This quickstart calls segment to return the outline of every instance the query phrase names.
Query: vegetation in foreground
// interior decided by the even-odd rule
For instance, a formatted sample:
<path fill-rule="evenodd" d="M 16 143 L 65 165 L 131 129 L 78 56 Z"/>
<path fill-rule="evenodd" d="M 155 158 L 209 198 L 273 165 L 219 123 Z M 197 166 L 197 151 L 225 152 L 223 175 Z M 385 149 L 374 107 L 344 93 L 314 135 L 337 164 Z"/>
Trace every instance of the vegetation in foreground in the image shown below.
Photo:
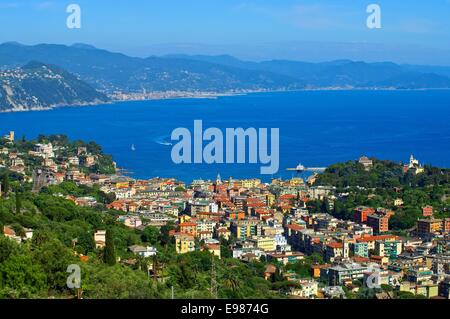
<path fill-rule="evenodd" d="M 276 271 L 267 281 L 264 277 L 267 261 L 247 263 L 231 258 L 230 243 L 222 239 L 221 251 L 222 259 L 218 259 L 204 250 L 177 256 L 170 231 L 175 229 L 175 225 L 169 224 L 161 228 L 148 227 L 143 230 L 130 229 L 117 221 L 119 212 L 105 209 L 104 205 L 113 202 L 115 197 L 102 192 L 98 187 L 79 186 L 70 182 L 43 188 L 38 194 L 31 191 L 32 185 L 22 179 L 20 175 L 4 169 L 0 171 L 2 190 L 0 201 L 0 231 L 6 225 L 11 226 L 18 236 L 24 236 L 26 229 L 34 229 L 33 239 L 18 244 L 0 234 L 0 298 L 73 298 L 82 291 L 83 298 L 171 298 L 173 290 L 175 298 L 212 298 L 216 296 L 211 289 L 213 278 L 217 281 L 217 298 L 284 298 L 295 283 L 287 281 L 282 274 L 292 273 L 299 278 L 311 278 L 310 265 L 324 263 L 320 255 L 307 256 L 303 261 L 285 266 L 275 263 Z M 449 217 L 449 185 L 450 170 L 426 166 L 421 174 L 403 173 L 402 165 L 391 162 L 374 160 L 374 167 L 369 172 L 356 162 L 350 162 L 333 165 L 317 178 L 317 184 L 336 186 L 339 196 L 332 207 L 325 202 L 313 201 L 309 203 L 311 212 L 328 212 L 339 218 L 351 219 L 354 207 L 361 205 L 376 207 L 382 206 L 393 209 L 395 214 L 390 221 L 391 227 L 398 232 L 403 232 L 414 226 L 423 206 L 432 205 L 436 210 L 438 218 Z M 40 136 L 38 140 L 64 146 L 64 156 L 71 156 L 81 145 L 100 158 L 99 164 L 88 169 L 87 173 L 114 174 L 115 168 L 111 158 L 103 153 L 96 143 L 70 142 L 63 136 Z M 75 291 L 67 288 L 67 267 L 73 263 L 81 266 L 81 291 Z M 137 257 L 128 251 L 128 246 L 136 245 L 155 246 L 158 251 L 157 257 L 147 258 Z M 94 197 L 99 204 L 95 207 L 81 207 L 66 199 L 66 195 Z M 346 291 L 347 298 L 373 298 L 377 290 L 362 288 L 357 293 Z M 96 248 L 93 234 L 98 230 L 107 230 L 106 248 L 102 249 Z M 23 139 L 14 146 L 25 155 L 32 148 L 32 143 Z M 32 163 L 33 157 L 26 157 L 27 167 L 38 167 L 41 163 Z M 397 298 L 414 298 L 410 293 L 395 292 Z M 398 207 L 392 205 L 395 198 L 403 198 L 404 204 Z M 390 287 L 382 287 L 386 292 Z"/>
<path fill-rule="evenodd" d="M 81 268 L 81 286 L 84 298 L 171 298 L 173 285 L 176 298 L 211 298 L 211 273 L 213 257 L 209 252 L 198 252 L 182 255 L 176 255 L 174 244 L 169 236 L 169 230 L 176 228 L 170 224 L 159 229 L 150 226 L 142 231 L 129 229 L 116 221 L 118 212 L 105 210 L 102 205 L 92 208 L 80 207 L 63 197 L 53 196 L 57 194 L 83 194 L 93 196 L 104 202 L 108 198 L 95 188 L 79 187 L 72 183 L 67 183 L 42 189 L 39 194 L 34 194 L 30 191 L 31 185 L 3 177 L 3 184 L 7 183 L 9 191 L 0 198 L 0 229 L 5 225 L 11 225 L 16 233 L 21 235 L 27 227 L 34 230 L 33 239 L 21 244 L 16 243 L 0 234 L 0 298 L 73 298 L 76 292 L 67 288 L 67 265 L 78 264 Z M 273 290 L 273 283 L 264 279 L 264 262 L 246 263 L 230 258 L 214 259 L 219 298 L 273 298 L 282 296 L 277 290 Z M 137 244 L 155 246 L 159 251 L 155 258 L 137 258 L 137 262 L 132 265 L 120 262 L 137 257 L 128 251 L 128 247 Z M 106 249 L 96 249 L 93 237 L 94 232 L 100 229 L 108 229 Z M 156 272 L 148 271 L 148 266 L 155 266 Z"/>

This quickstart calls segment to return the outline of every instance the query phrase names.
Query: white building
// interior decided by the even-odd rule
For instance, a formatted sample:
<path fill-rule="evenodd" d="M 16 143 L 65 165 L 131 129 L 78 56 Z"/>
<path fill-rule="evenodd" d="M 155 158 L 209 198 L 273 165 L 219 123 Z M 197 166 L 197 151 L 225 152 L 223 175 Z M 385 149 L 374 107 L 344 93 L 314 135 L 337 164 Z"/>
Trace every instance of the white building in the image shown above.
<path fill-rule="evenodd" d="M 147 258 L 153 256 L 155 256 L 157 253 L 157 249 L 153 247 L 147 246 L 147 247 L 136 245 L 134 245 L 129 247 L 129 250 L 133 253 L 142 257 Z"/>
<path fill-rule="evenodd" d="M 318 282 L 317 282 L 313 280 L 306 280 L 302 281 L 299 281 L 300 286 L 299 288 L 295 288 L 291 291 L 291 295 L 298 296 L 303 298 L 307 298 L 309 299 L 317 297 L 318 293 Z"/>
<path fill-rule="evenodd" d="M 53 147 L 54 146 L 50 143 L 46 144 L 36 144 L 34 150 L 37 154 L 43 157 L 47 158 L 51 158 L 55 157 Z"/>
<path fill-rule="evenodd" d="M 101 248 L 105 247 L 106 243 L 106 230 L 98 230 L 94 235 L 94 239 L 96 246 L 96 248 Z"/>

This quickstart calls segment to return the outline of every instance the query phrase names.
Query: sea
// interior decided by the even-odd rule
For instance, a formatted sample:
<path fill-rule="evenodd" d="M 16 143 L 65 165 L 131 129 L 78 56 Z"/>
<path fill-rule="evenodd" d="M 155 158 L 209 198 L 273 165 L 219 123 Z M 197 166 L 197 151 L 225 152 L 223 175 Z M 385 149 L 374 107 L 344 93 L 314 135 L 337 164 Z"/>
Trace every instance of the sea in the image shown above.
<path fill-rule="evenodd" d="M 384 91 L 342 90 L 312 91 L 261 93 L 219 97 L 212 99 L 175 99 L 121 102 L 96 106 L 64 107 L 51 110 L 9 113 L 0 113 L 0 135 L 14 130 L 17 137 L 35 138 L 40 134 L 64 134 L 73 140 L 95 141 L 103 147 L 104 152 L 112 155 L 118 166 L 127 170 L 130 175 L 136 178 L 169 177 L 188 182 L 197 179 L 216 179 L 219 173 L 222 179 L 235 178 L 259 178 L 267 182 L 272 178 L 289 178 L 297 176 L 297 172 L 287 171 L 301 163 L 306 167 L 325 167 L 334 163 L 358 159 L 361 155 L 400 162 L 407 162 L 412 153 L 421 163 L 450 168 L 450 90 Z M 260 168 L 263 164 L 176 164 L 172 161 L 171 153 L 174 143 L 171 139 L 172 130 L 182 127 L 193 131 L 194 120 L 202 120 L 204 129 L 215 127 L 222 129 L 231 128 L 279 128 L 279 171 L 270 175 L 261 175 Z"/>

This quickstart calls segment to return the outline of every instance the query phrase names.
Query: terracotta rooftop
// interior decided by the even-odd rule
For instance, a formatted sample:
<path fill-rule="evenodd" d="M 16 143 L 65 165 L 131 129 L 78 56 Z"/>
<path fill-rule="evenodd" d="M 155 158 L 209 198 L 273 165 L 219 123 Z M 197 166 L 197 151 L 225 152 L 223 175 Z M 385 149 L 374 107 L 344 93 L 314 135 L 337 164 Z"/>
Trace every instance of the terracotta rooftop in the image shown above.
<path fill-rule="evenodd" d="M 334 249 L 341 248 L 343 248 L 343 243 L 335 242 L 330 242 L 332 243 L 328 243 L 327 246 Z"/>
<path fill-rule="evenodd" d="M 378 236 L 368 236 L 360 238 L 355 241 L 360 242 L 369 242 L 379 240 L 394 239 L 398 238 L 396 236 L 392 235 L 380 235 Z"/>

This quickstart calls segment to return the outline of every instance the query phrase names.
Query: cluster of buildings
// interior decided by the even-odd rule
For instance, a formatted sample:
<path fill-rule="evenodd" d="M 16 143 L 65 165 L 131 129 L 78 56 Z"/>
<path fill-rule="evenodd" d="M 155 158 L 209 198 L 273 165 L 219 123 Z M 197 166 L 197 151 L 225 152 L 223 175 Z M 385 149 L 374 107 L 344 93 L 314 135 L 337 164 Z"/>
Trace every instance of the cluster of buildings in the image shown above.
<path fill-rule="evenodd" d="M 187 91 L 164 91 L 158 92 L 152 91 L 148 92 L 144 89 L 140 92 L 136 92 L 128 93 L 130 92 L 125 93 L 120 91 L 116 91 L 111 94 L 112 100 L 123 101 L 133 101 L 158 99 L 186 98 L 214 98 L 222 94 L 219 93 L 209 92 L 203 92 L 199 91 L 195 92 Z"/>
<path fill-rule="evenodd" d="M 405 174 L 409 171 L 410 171 L 417 175 L 418 174 L 422 173 L 426 170 L 425 169 L 421 163 L 412 155 L 411 154 L 409 161 L 410 162 L 403 165 L 403 170 Z M 359 164 L 363 165 L 363 166 L 365 170 L 370 171 L 373 167 L 373 160 L 365 156 L 362 156 L 358 161 Z"/>
<path fill-rule="evenodd" d="M 60 79 L 63 77 L 62 76 L 58 74 L 53 72 L 45 66 L 41 66 L 44 68 L 48 70 L 50 72 L 41 74 L 41 73 L 36 71 L 31 73 L 23 70 L 24 69 L 18 68 L 4 70 L 0 70 L 0 77 L 2 77 L 4 82 L 9 85 L 10 84 L 14 82 L 19 81 L 25 80 L 29 78 L 33 78 L 37 76 L 42 76 L 47 79 Z"/>
<path fill-rule="evenodd" d="M 106 207 L 119 212 L 117 221 L 131 228 L 142 230 L 149 226 L 160 227 L 172 223 L 176 227 L 170 233 L 178 255 L 200 250 L 208 250 L 220 259 L 225 250 L 227 255 L 245 262 L 264 261 L 268 264 L 264 277 L 269 280 L 280 268 L 285 279 L 296 283 L 289 293 L 294 297 L 305 298 L 328 298 L 345 297 L 344 290 L 356 292 L 362 287 L 379 288 L 383 285 L 391 286 L 393 290 L 408 292 L 432 298 L 437 297 L 450 298 L 450 219 L 433 219 L 433 208 L 429 206 L 423 207 L 423 219 L 419 219 L 411 237 L 400 237 L 390 232 L 389 221 L 394 213 L 391 209 L 360 206 L 354 208 L 352 220 L 342 220 L 325 213 L 315 213 L 310 205 L 312 200 L 322 200 L 331 211 L 335 201 L 343 195 L 337 193 L 336 188 L 310 185 L 298 177 L 287 180 L 275 179 L 270 183 L 264 183 L 258 179 L 234 179 L 222 180 L 220 174 L 215 181 L 195 180 L 189 185 L 175 179 L 155 178 L 148 180 L 137 180 L 122 176 L 103 176 L 94 174 L 78 176 L 75 172 L 78 165 L 88 165 L 96 162 L 80 162 L 80 155 L 88 155 L 85 149 L 78 149 L 78 157 L 70 159 L 65 157 L 62 162 L 68 164 L 62 180 L 72 180 L 80 184 L 97 184 L 105 194 L 115 194 L 115 199 Z M 304 261 L 309 256 L 316 256 L 317 263 L 311 265 L 310 279 L 299 278 L 296 273 L 285 271 L 283 265 Z M 47 144 L 35 146 L 32 156 L 38 156 L 50 161 L 59 151 Z M 130 253 L 149 258 L 157 253 L 154 247 L 130 246 Z M 87 206 L 97 205 L 95 198 L 68 198 L 78 205 Z M 104 247 L 106 231 L 100 230 L 95 233 L 94 238 L 98 248 Z M 373 162 L 364 156 L 358 161 L 367 169 L 371 169 Z M 60 161 L 53 173 L 57 176 L 65 166 Z M 378 298 L 393 298 L 386 291 Z M 411 164 L 416 170 L 421 167 L 413 160 Z M 45 173 L 52 169 L 51 165 L 45 165 Z M 398 199 L 395 206 L 403 205 Z M 47 179 L 51 179 L 54 175 L 48 174 Z"/>
<path fill-rule="evenodd" d="M 97 183 L 103 179 L 110 179 L 110 176 L 101 176 L 87 173 L 91 167 L 97 163 L 98 159 L 98 155 L 94 155 L 89 153 L 86 147 L 78 147 L 75 151 L 67 149 L 67 146 L 55 146 L 50 143 L 36 143 L 31 150 L 22 153 L 18 151 L 13 147 L 0 147 L 0 167 L 6 167 L 11 171 L 24 175 L 24 179 L 29 182 L 33 182 L 35 192 L 45 186 L 58 184 L 64 181 L 73 181 L 79 184 L 92 185 Z M 7 142 L 13 144 L 15 136 L 13 131 L 3 137 Z M 40 163 L 37 168 L 37 163 Z"/>
<path fill-rule="evenodd" d="M 297 288 L 292 288 L 290 295 L 301 298 L 333 298 L 342 294 L 344 285 L 353 292 L 361 289 L 361 285 L 355 285 L 355 281 L 360 281 L 364 287 L 374 288 L 389 284 L 394 290 L 405 291 L 430 297 L 448 297 L 450 243 L 448 219 L 438 220 L 431 218 L 429 206 L 423 208 L 424 218 L 417 221 L 414 236 L 408 239 L 393 235 L 389 228 L 389 219 L 395 214 L 391 209 L 355 206 L 352 220 L 342 220 L 325 213 L 311 213 L 310 201 L 314 199 L 326 199 L 330 207 L 339 196 L 334 188 L 307 185 L 300 179 L 282 180 L 276 179 L 269 183 L 263 183 L 257 179 L 236 180 L 231 178 L 223 182 L 219 176 L 215 181 L 194 180 L 190 185 L 171 179 L 152 179 L 147 181 L 121 180 L 104 185 L 101 189 L 122 194 L 108 207 L 125 212 L 117 220 L 132 228 L 143 229 L 149 225 L 162 226 L 170 221 L 175 223 L 177 229 L 171 232 L 177 253 L 182 254 L 198 250 L 207 250 L 220 258 L 225 246 L 231 256 L 246 262 L 262 260 L 268 262 L 265 278 L 271 278 L 278 266 L 299 262 L 312 255 L 320 256 L 323 261 L 310 267 L 311 279 L 300 278 L 291 272 L 282 273 L 287 279 L 298 283 Z M 387 298 L 392 296 L 381 294 L 379 298 Z"/>

